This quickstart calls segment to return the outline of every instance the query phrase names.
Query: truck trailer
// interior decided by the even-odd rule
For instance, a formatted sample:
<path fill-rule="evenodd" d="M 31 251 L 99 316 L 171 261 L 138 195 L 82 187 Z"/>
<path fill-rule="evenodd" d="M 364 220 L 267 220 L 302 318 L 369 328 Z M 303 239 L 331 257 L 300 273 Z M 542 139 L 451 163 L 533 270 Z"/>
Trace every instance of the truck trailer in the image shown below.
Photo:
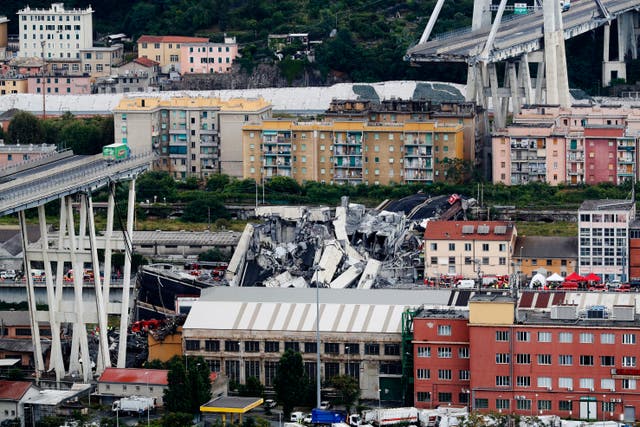
<path fill-rule="evenodd" d="M 375 426 L 388 426 L 401 423 L 412 424 L 418 424 L 418 410 L 413 407 L 401 407 L 399 408 L 383 408 L 368 410 L 363 412 L 363 422 L 371 424 Z"/>
<path fill-rule="evenodd" d="M 138 414 L 148 411 L 154 408 L 155 399 L 150 397 L 134 396 L 130 396 L 114 401 L 112 405 L 112 411 L 115 412 L 135 413 Z"/>
<path fill-rule="evenodd" d="M 330 425 L 338 423 L 344 423 L 346 419 L 346 412 L 342 411 L 332 410 L 325 410 L 317 408 L 312 408 L 312 423 L 317 424 Z"/>

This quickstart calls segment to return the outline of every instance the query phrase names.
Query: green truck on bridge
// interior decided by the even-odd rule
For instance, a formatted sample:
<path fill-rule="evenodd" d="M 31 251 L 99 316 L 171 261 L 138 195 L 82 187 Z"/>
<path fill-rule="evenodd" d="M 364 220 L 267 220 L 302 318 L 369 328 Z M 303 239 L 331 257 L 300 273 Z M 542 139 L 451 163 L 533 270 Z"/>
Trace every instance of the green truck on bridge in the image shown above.
<path fill-rule="evenodd" d="M 103 147 L 103 158 L 108 162 L 115 162 L 124 160 L 130 157 L 130 150 L 127 144 L 121 143 L 114 143 Z"/>

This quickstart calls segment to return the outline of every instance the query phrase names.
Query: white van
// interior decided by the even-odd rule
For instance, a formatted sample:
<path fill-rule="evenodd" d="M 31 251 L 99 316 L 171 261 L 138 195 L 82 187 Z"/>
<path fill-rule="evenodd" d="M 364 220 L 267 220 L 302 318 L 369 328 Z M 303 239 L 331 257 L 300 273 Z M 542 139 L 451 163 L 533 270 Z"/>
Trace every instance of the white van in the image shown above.
<path fill-rule="evenodd" d="M 472 279 L 462 279 L 457 282 L 456 287 L 459 289 L 471 289 L 475 288 L 475 281 Z"/>

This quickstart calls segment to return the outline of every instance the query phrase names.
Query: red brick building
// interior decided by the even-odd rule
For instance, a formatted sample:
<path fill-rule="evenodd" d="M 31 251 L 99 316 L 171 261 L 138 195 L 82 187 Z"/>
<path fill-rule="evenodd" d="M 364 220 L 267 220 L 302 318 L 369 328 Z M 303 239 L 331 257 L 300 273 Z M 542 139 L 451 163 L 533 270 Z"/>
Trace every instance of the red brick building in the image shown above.
<path fill-rule="evenodd" d="M 516 310 L 514 300 L 505 296 L 484 295 L 471 298 L 468 311 L 450 310 L 445 311 L 425 310 L 414 319 L 414 400 L 417 407 L 426 408 L 443 404 L 465 404 L 468 399 L 472 411 L 514 413 L 522 415 L 557 415 L 564 418 L 635 421 L 640 407 L 640 392 L 637 341 L 640 337 L 640 326 L 637 322 L 635 305 L 585 306 L 556 304 L 549 310 Z M 601 300 L 615 302 L 614 294 Z M 560 302 L 565 294 L 558 294 Z"/>
<path fill-rule="evenodd" d="M 625 130 L 623 125 L 590 125 L 584 127 L 585 147 L 585 183 L 591 185 L 604 182 L 617 183 L 617 155 L 618 139 L 624 136 Z"/>

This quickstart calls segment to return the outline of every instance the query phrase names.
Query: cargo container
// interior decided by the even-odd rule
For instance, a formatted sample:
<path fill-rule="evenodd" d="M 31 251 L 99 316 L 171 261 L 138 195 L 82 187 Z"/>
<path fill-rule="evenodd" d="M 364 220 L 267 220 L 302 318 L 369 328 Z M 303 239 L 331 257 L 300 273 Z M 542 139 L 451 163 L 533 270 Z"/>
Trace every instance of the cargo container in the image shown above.
<path fill-rule="evenodd" d="M 123 143 L 114 143 L 103 147 L 103 157 L 106 161 L 111 162 L 121 161 L 126 159 L 129 157 L 130 153 L 129 147 Z"/>

